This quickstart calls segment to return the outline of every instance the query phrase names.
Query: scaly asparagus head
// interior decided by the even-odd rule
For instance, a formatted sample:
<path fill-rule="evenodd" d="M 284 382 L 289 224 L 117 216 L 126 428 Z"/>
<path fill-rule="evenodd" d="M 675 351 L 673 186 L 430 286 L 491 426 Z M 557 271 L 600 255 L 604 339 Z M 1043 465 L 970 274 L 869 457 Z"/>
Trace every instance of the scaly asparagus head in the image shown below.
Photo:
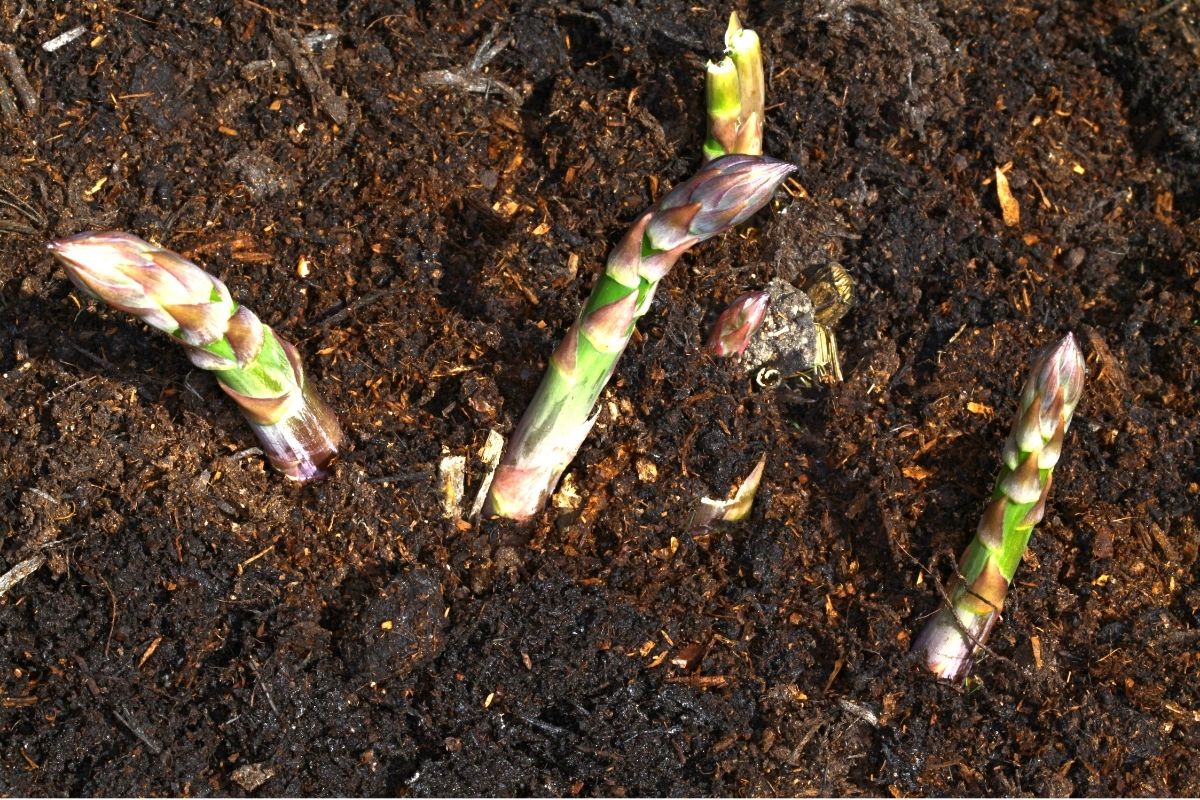
<path fill-rule="evenodd" d="M 726 54 L 719 63 L 708 62 L 706 69 L 706 90 L 708 114 L 708 136 L 704 145 L 705 159 L 711 159 L 733 153 L 761 155 L 764 118 L 765 84 L 760 39 L 753 30 L 743 28 L 736 13 L 732 11 L 725 36 Z"/>
<path fill-rule="evenodd" d="M 1064 438 L 1085 383 L 1085 361 L 1071 334 L 1036 358 L 1023 392 L 1015 424 L 1003 447 L 1003 465 L 992 495 L 972 540 L 959 562 L 958 575 L 949 588 L 948 600 L 915 640 L 913 648 L 934 675 L 953 682 L 964 679 L 969 672 L 975 652 L 985 643 L 999 616 L 1011 581 L 1026 549 L 1033 528 L 1043 517 L 1055 467 L 1060 456 Z"/>
<path fill-rule="evenodd" d="M 705 346 L 705 350 L 715 356 L 724 358 L 742 354 L 763 322 L 770 302 L 770 294 L 765 291 L 753 291 L 739 296 L 721 313 L 711 331 Z"/>
<path fill-rule="evenodd" d="M 253 312 L 235 302 L 223 282 L 177 254 L 124 232 L 85 233 L 48 243 L 48 248 L 64 267 L 73 283 L 90 295 L 165 332 L 182 345 L 194 366 L 214 372 L 222 389 L 237 402 L 273 465 L 289 478 L 304 482 L 324 477 L 344 438 L 336 418 L 306 377 L 298 351 L 261 322 Z"/>
<path fill-rule="evenodd" d="M 648 310 L 658 284 L 686 249 L 739 225 L 769 201 L 779 183 L 796 168 L 792 164 L 761 156 L 730 155 L 707 163 L 697 174 L 668 193 L 639 218 L 608 257 L 605 269 L 579 315 L 552 356 L 542 383 L 509 441 L 505 456 L 496 472 L 485 509 L 488 514 L 520 520 L 528 520 L 540 510 L 597 419 L 591 413 L 632 334 L 637 320 Z"/>

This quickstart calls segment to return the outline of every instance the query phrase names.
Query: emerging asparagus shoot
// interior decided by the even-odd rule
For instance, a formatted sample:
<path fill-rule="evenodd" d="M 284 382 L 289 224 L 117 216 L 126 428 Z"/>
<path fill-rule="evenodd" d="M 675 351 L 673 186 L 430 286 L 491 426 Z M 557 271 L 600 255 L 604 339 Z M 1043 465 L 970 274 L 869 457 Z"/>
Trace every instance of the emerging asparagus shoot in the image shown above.
<path fill-rule="evenodd" d="M 509 441 L 505 456 L 495 475 L 486 506 L 486 513 L 524 521 L 539 511 L 595 423 L 594 406 L 629 341 L 637 320 L 648 310 L 659 282 L 682 254 L 692 246 L 738 226 L 769 201 L 779 183 L 795 169 L 791 164 L 760 156 L 731 155 L 710 162 L 689 180 L 676 187 L 642 215 L 609 255 L 606 266 L 581 313 L 551 357 L 544 379 Z"/>
<path fill-rule="evenodd" d="M 715 356 L 725 358 L 742 354 L 748 346 L 765 319 L 770 300 L 770 294 L 765 291 L 752 291 L 738 297 L 721 313 L 711 331 L 705 346 L 706 351 Z"/>
<path fill-rule="evenodd" d="M 237 304 L 222 281 L 179 255 L 125 232 L 81 234 L 49 243 L 48 248 L 64 266 L 69 277 L 80 289 L 113 307 L 132 314 L 178 340 L 195 366 L 215 372 L 220 387 L 237 402 L 273 465 L 291 479 L 302 482 L 323 478 L 344 439 L 336 418 L 306 377 L 297 349 L 265 326 L 251 310 Z"/>
<path fill-rule="evenodd" d="M 710 160 L 731 153 L 758 155 L 762 153 L 765 84 L 761 48 L 758 36 L 754 31 L 742 27 L 736 12 L 732 12 L 725 36 L 726 56 L 718 63 L 708 62 L 706 85 L 708 116 L 708 136 L 704 145 L 705 159 Z"/>
<path fill-rule="evenodd" d="M 948 601 L 915 640 L 913 648 L 934 675 L 953 682 L 964 679 L 969 672 L 974 654 L 985 642 L 999 616 L 1010 583 L 1026 549 L 1033 527 L 1042 519 L 1054 468 L 1060 457 L 1063 440 L 1083 390 L 1085 375 L 1084 359 L 1071 334 L 1036 358 L 1023 392 L 1017 418 L 1003 449 L 1003 467 L 973 539 L 959 562 L 958 575 L 948 590 Z"/>

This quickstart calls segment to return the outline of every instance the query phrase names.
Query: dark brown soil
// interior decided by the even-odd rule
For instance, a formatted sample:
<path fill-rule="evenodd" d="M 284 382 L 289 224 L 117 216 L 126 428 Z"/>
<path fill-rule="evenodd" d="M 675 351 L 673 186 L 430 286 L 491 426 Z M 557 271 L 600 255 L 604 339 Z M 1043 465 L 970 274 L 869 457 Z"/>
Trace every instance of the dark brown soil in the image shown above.
<path fill-rule="evenodd" d="M 703 133 L 703 62 L 720 44 L 727 8 L 681 0 L 577 4 L 242 0 L 113 3 L 0 0 L 0 41 L 13 45 L 41 104 L 0 115 L 0 185 L 35 213 L 0 208 L 0 574 L 39 552 L 47 563 L 0 599 L 0 794 L 1124 794 L 1200 794 L 1200 586 L 1197 582 L 1200 421 L 1200 20 L 1195 2 L 985 4 L 768 0 L 742 9 L 768 53 L 767 153 L 799 163 L 798 188 L 751 232 L 699 246 L 667 279 L 604 400 L 605 414 L 570 470 L 579 506 L 549 509 L 531 526 L 443 521 L 435 469 L 444 452 L 467 456 L 472 489 L 488 429 L 509 432 L 609 248 L 642 208 L 697 167 Z M 96 228 L 133 230 L 202 261 L 299 347 L 345 425 L 352 447 L 327 483 L 299 489 L 270 472 L 234 405 L 165 338 L 76 294 L 40 245 L 46 238 Z M 1031 353 L 1072 329 L 1086 347 L 1091 377 L 1042 523 L 991 646 L 967 689 L 935 683 L 908 659 L 908 646 L 976 523 Z M 762 393 L 734 368 L 699 355 L 705 325 L 734 294 L 836 259 L 859 281 L 860 302 L 838 327 L 845 383 Z M 684 527 L 697 496 L 724 492 L 767 451 L 768 470 L 751 520 L 698 537 Z M 421 72 L 466 67 L 487 37 L 511 41 L 486 68 L 487 92 L 418 86 Z M 336 32 L 304 75 L 291 66 L 286 44 L 326 27 Z M 1003 224 L 993 174 L 1007 165 L 1021 224 Z M 87 33 L 51 53 L 40 45 L 80 24 Z"/>

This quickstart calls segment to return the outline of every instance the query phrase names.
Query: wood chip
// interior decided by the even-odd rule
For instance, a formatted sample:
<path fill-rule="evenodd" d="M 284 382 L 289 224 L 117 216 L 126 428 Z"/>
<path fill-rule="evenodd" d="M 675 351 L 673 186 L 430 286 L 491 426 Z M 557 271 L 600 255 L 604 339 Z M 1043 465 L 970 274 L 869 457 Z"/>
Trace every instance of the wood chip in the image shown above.
<path fill-rule="evenodd" d="M 45 559 L 43 555 L 35 555 L 20 562 L 0 577 L 0 598 L 7 592 L 34 572 L 44 563 Z"/>
<path fill-rule="evenodd" d="M 1005 225 L 1009 227 L 1017 227 L 1020 222 L 1020 209 L 1019 204 L 1011 192 L 1007 178 L 1000 168 L 995 168 L 995 178 L 997 195 Z"/>
<path fill-rule="evenodd" d="M 164 638 L 161 636 L 157 636 L 148 646 L 142 655 L 138 663 L 139 670 L 155 652 Z"/>
<path fill-rule="evenodd" d="M 274 769 L 264 763 L 248 764 L 238 768 L 232 774 L 232 778 L 244 791 L 251 792 L 259 788 L 275 774 Z"/>

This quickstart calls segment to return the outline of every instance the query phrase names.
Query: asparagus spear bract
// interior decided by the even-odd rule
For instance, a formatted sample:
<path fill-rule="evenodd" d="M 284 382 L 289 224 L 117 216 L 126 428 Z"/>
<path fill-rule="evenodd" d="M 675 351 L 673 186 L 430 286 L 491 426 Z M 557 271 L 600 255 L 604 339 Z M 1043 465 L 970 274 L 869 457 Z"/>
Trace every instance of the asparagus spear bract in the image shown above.
<path fill-rule="evenodd" d="M 336 418 L 306 377 L 297 349 L 265 326 L 253 312 L 233 300 L 223 282 L 181 256 L 125 232 L 83 233 L 47 245 L 79 288 L 113 307 L 132 314 L 178 340 L 195 366 L 215 373 L 219 384 L 239 405 L 272 464 L 290 478 L 302 482 L 324 477 L 344 438 Z"/>
<path fill-rule="evenodd" d="M 1060 456 L 1064 437 L 1086 381 L 1084 359 L 1071 334 L 1036 358 L 1023 392 L 1016 421 L 1003 449 L 1003 467 L 973 539 L 959 562 L 958 575 L 949 588 L 948 601 L 915 640 L 913 648 L 931 672 L 949 681 L 967 677 L 975 651 L 986 641 L 1000 613 L 1011 581 L 1024 553 L 1034 526 L 1042 519 L 1052 480 L 1052 472 Z"/>
<path fill-rule="evenodd" d="M 795 169 L 791 164 L 760 156 L 731 155 L 709 162 L 692 178 L 676 187 L 642 215 L 609 255 L 606 266 L 581 313 L 551 357 L 545 377 L 509 441 L 505 456 L 495 475 L 486 507 L 487 513 L 520 520 L 529 519 L 543 505 L 595 422 L 592 411 L 631 336 L 637 319 L 648 310 L 658 284 L 681 255 L 692 246 L 737 226 L 769 201 L 779 183 Z"/>

